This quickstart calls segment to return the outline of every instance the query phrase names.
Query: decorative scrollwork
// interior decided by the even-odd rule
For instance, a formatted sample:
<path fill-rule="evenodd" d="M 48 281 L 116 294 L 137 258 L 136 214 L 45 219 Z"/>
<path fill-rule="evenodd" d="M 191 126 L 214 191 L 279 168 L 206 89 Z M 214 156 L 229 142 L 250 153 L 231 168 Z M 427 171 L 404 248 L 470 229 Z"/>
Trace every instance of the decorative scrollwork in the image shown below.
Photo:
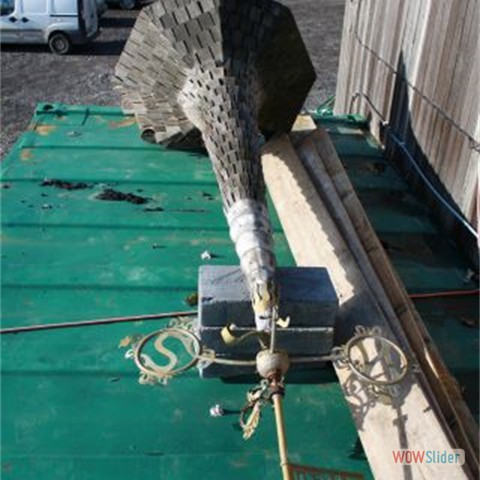
<path fill-rule="evenodd" d="M 266 380 L 262 380 L 259 385 L 251 389 L 247 393 L 247 401 L 243 408 L 241 409 L 239 423 L 241 428 L 242 428 L 244 440 L 247 440 L 253 436 L 259 424 L 261 417 L 261 408 L 266 404 L 270 402 L 269 393 L 269 382 Z"/>
<path fill-rule="evenodd" d="M 404 379 L 409 370 L 409 362 L 403 351 L 396 343 L 384 336 L 381 327 L 368 328 L 363 326 L 356 326 L 355 334 L 346 344 L 336 348 L 337 358 L 333 361 L 342 368 L 348 367 L 358 380 L 376 397 L 392 397 L 397 395 L 399 390 L 398 384 Z"/>
<path fill-rule="evenodd" d="M 133 358 L 137 366 L 147 380 L 153 378 L 164 382 L 172 377 L 185 371 L 195 365 L 202 350 L 200 340 L 189 330 L 174 327 L 156 331 L 146 336 L 136 344 L 133 350 Z M 164 342 L 169 338 L 177 339 L 183 346 L 185 351 L 191 359 L 183 365 L 179 366 L 179 361 L 177 355 L 170 349 L 164 346 Z M 168 363 L 161 366 L 155 363 L 148 355 L 141 353 L 150 341 L 154 341 L 155 350 L 165 358 L 167 359 Z"/>
<path fill-rule="evenodd" d="M 168 328 L 179 328 L 191 331 L 193 331 L 195 326 L 196 326 L 197 321 L 198 321 L 196 317 L 193 317 L 182 316 L 174 318 L 169 322 Z"/>
<path fill-rule="evenodd" d="M 362 385 L 365 391 L 375 397 L 386 401 L 399 393 L 399 384 L 406 376 L 410 367 L 406 355 L 396 343 L 384 336 L 380 327 L 368 328 L 360 325 L 355 328 L 355 335 L 345 344 L 333 348 L 329 355 L 314 357 L 291 357 L 291 363 L 314 361 L 331 361 L 341 368 L 348 368 L 358 383 Z M 141 372 L 139 382 L 145 384 L 165 383 L 171 378 L 194 366 L 205 368 L 212 363 L 241 366 L 255 366 L 257 361 L 253 358 L 249 360 L 217 357 L 214 351 L 204 347 L 193 331 L 193 324 L 175 323 L 189 328 L 182 328 L 175 326 L 156 331 L 132 343 L 132 347 L 126 354 L 126 358 L 132 358 Z M 163 343 L 169 339 L 176 339 L 189 359 L 181 365 L 176 353 Z M 159 365 L 143 350 L 151 341 L 156 351 L 167 361 L 164 365 Z M 233 337 L 232 344 L 244 340 L 248 335 L 238 338 Z"/>

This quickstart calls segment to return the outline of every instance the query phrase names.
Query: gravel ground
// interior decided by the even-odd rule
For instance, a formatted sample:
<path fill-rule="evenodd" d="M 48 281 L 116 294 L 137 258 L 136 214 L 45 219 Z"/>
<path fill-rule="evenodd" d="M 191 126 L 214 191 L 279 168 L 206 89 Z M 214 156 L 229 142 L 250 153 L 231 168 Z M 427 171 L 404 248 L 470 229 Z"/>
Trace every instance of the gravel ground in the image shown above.
<path fill-rule="evenodd" d="M 108 10 L 100 22 L 102 32 L 95 42 L 85 47 L 77 47 L 71 55 L 60 57 L 49 53 L 45 46 L 21 46 L 3 45 L 0 59 L 1 71 L 1 112 L 0 153 L 6 152 L 27 126 L 37 103 L 43 101 L 76 104 L 119 105 L 116 93 L 112 90 L 110 80 L 115 65 L 137 15 L 137 11 Z M 308 49 L 317 73 L 317 79 L 306 102 L 306 108 L 313 108 L 335 92 L 344 5 L 344 0 L 281 0 L 291 8 Z"/>

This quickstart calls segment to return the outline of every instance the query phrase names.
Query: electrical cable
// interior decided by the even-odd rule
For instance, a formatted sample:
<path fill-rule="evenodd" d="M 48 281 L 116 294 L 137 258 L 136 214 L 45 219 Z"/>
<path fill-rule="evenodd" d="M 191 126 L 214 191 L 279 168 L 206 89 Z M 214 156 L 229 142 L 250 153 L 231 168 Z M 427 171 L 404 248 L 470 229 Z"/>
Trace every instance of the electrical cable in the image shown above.
<path fill-rule="evenodd" d="M 428 293 L 419 293 L 409 294 L 410 299 L 424 299 L 435 298 L 450 297 L 471 296 L 480 294 L 480 289 L 474 289 L 472 290 L 468 290 L 448 291 Z"/>
<path fill-rule="evenodd" d="M 451 214 L 478 240 L 478 233 L 462 215 L 457 212 L 435 187 L 433 184 L 424 173 L 411 154 L 406 146 L 405 142 L 398 137 L 392 130 L 392 127 L 388 124 L 386 124 L 386 130 L 388 134 L 403 151 L 418 174 L 434 195 Z"/>
<path fill-rule="evenodd" d="M 353 94 L 351 99 L 350 110 L 352 109 L 353 103 L 356 98 L 363 97 L 374 111 L 382 120 L 382 125 L 389 136 L 403 151 L 417 173 L 432 193 L 447 210 L 478 240 L 478 233 L 462 215 L 453 207 L 450 204 L 437 189 L 424 173 L 411 154 L 406 145 L 406 143 L 395 134 L 392 127 L 386 119 L 376 107 L 368 95 L 363 92 L 358 91 Z"/>

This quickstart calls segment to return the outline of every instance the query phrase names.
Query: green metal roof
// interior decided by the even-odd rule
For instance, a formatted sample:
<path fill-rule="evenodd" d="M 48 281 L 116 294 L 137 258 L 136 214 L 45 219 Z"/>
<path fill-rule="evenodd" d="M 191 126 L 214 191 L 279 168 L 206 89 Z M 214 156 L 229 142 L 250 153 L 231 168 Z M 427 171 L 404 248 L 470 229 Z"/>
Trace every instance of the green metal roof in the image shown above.
<path fill-rule="evenodd" d="M 473 290 L 478 289 L 478 284 L 469 277 L 470 264 L 459 248 L 438 226 L 427 205 L 415 196 L 392 164 L 384 155 L 382 150 L 364 129 L 366 125 L 356 117 L 343 116 L 339 117 L 324 117 L 320 122 L 328 131 L 366 212 L 376 232 L 409 293 L 426 293 Z M 433 298 L 415 301 L 415 305 L 447 366 L 462 386 L 466 402 L 478 422 L 479 406 L 478 394 L 479 390 L 479 310 L 478 295 Z"/>
<path fill-rule="evenodd" d="M 200 254 L 206 249 L 216 256 L 208 262 L 219 264 L 237 264 L 221 208 L 219 194 L 209 160 L 203 152 L 191 153 L 170 151 L 141 142 L 133 117 L 124 116 L 118 108 L 70 106 L 42 104 L 38 107 L 28 132 L 23 135 L 3 163 L 2 194 L 2 327 L 188 309 L 184 299 L 196 290 Z M 164 387 L 139 385 L 137 370 L 118 343 L 127 336 L 145 334 L 168 323 L 165 320 L 1 336 L 2 479 L 159 479 L 280 479 L 273 412 L 267 408 L 257 433 L 245 443 L 238 426 L 238 412 L 252 383 L 201 379 L 193 369 Z M 301 376 L 287 386 L 285 409 L 291 462 L 361 472 L 371 478 L 347 405 L 331 368 Z M 146 204 L 98 200 L 97 195 L 108 188 L 150 199 Z M 277 258 L 282 267 L 294 264 L 278 220 L 274 219 Z M 69 190 L 41 184 L 47 179 L 86 183 L 88 188 Z M 221 418 L 210 418 L 209 408 L 217 402 L 229 413 Z"/>

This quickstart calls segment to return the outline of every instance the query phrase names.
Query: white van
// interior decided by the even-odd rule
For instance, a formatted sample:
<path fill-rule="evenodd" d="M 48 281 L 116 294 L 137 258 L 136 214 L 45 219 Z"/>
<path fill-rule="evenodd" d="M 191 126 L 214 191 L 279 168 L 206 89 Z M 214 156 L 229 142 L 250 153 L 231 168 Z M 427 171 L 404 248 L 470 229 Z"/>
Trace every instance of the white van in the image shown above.
<path fill-rule="evenodd" d="M 48 44 L 52 52 L 62 55 L 68 53 L 73 45 L 86 43 L 95 37 L 98 33 L 98 21 L 96 4 L 95 0 L 0 0 L 1 11 L 0 20 L 0 43 Z"/>

